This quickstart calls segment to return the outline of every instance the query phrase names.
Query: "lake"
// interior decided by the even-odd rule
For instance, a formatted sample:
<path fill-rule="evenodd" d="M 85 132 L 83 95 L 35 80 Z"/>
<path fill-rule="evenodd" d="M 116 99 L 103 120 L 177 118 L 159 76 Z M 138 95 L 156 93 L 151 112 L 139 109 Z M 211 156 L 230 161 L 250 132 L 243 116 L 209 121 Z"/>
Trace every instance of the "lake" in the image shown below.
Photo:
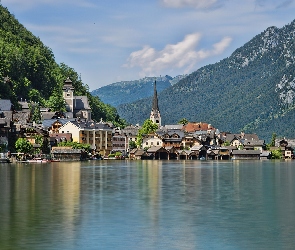
<path fill-rule="evenodd" d="M 60 162 L 37 164 L 0 164 L 0 250 L 26 249 L 35 250 L 64 249 L 187 249 L 295 249 L 295 161 L 124 161 L 107 160 L 103 161 L 75 162 Z"/>

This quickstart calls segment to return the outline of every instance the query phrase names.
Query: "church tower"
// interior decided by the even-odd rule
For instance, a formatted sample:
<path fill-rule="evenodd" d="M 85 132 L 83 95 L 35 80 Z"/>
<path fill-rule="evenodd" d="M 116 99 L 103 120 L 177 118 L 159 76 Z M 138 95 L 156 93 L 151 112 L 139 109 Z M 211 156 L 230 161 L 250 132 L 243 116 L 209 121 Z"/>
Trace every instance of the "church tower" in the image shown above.
<path fill-rule="evenodd" d="M 158 101 L 156 85 L 156 81 L 155 80 L 154 87 L 154 94 L 152 108 L 150 116 L 150 120 L 157 124 L 159 128 L 161 125 L 161 117 L 158 105 Z"/>
<path fill-rule="evenodd" d="M 72 84 L 72 82 L 69 77 L 64 81 L 63 92 L 63 98 L 65 99 L 66 103 L 66 107 L 67 111 L 72 112 L 73 112 L 74 108 L 74 88 Z"/>

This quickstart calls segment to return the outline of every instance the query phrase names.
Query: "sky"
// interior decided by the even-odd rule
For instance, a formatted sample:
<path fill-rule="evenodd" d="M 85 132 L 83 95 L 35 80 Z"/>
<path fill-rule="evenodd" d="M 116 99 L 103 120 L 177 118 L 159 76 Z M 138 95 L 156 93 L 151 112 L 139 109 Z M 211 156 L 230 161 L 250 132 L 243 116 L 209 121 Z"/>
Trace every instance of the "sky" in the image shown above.
<path fill-rule="evenodd" d="M 282 27 L 295 19 L 295 0 L 152 0 L 11 0 L 0 0 L 1 4 L 8 9 L 15 18 L 52 50 L 57 63 L 64 63 L 75 70 L 81 76 L 83 83 L 88 85 L 91 91 L 112 83 L 123 81 L 137 80 L 147 76 L 161 76 L 168 75 L 174 77 L 179 75 L 192 73 L 203 66 L 217 62 L 231 55 L 235 50 L 266 29 L 271 26 Z"/>

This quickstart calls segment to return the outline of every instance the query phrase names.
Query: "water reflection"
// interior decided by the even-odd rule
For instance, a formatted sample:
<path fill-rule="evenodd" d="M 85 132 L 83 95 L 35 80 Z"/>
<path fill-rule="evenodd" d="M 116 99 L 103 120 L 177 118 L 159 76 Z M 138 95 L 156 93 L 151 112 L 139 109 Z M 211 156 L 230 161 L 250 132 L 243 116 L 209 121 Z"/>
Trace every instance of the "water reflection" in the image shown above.
<path fill-rule="evenodd" d="M 61 163 L 33 165 L 0 165 L 0 249 L 213 249 L 255 249 L 259 248 L 278 249 L 290 249 L 294 246 L 295 220 L 294 215 L 295 203 L 295 186 L 294 182 L 295 172 L 293 162 L 250 161 L 207 162 L 189 161 L 93 161 L 84 163 Z"/>
<path fill-rule="evenodd" d="M 0 210 L 1 219 L 0 228 L 0 249 L 7 249 L 11 245 L 15 246 L 9 249 L 19 249 L 20 246 L 26 247 L 28 244 L 32 250 L 31 242 L 39 243 L 36 249 L 40 249 L 42 245 L 50 245 L 52 240 L 50 234 L 55 235 L 56 230 L 62 229 L 64 233 L 63 237 L 73 237 L 75 216 L 79 213 L 80 201 L 80 163 L 72 163 L 70 171 L 66 166 L 57 163 L 40 165 L 28 164 L 24 165 L 20 164 L 0 167 L 0 187 L 1 191 L 0 196 L 1 203 Z"/>

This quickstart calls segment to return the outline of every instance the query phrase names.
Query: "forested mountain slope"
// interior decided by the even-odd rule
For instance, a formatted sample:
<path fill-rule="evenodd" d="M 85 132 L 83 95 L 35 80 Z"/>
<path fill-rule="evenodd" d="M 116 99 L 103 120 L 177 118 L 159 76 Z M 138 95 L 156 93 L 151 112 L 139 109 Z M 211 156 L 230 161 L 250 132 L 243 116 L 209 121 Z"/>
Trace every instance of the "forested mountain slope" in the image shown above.
<path fill-rule="evenodd" d="M 167 75 L 163 77 L 146 77 L 142 79 L 131 81 L 123 81 L 104 86 L 91 92 L 92 95 L 97 96 L 104 102 L 116 107 L 121 104 L 130 103 L 143 98 L 149 97 L 153 95 L 153 84 L 156 79 L 157 83 L 157 87 L 158 93 L 171 86 L 177 82 L 184 77 L 184 75 L 178 76 L 173 78 Z"/>
<path fill-rule="evenodd" d="M 243 46 L 235 51 L 231 56 L 217 63 L 203 67 L 187 76 L 171 87 L 159 93 L 159 106 L 163 124 L 177 123 L 181 118 L 186 118 L 190 121 L 206 121 L 223 131 L 236 132 L 244 131 L 251 133 L 257 133 L 260 137 L 268 139 L 274 131 L 278 136 L 295 137 L 295 114 L 294 110 L 295 84 L 295 20 L 282 28 L 271 27 L 255 37 Z M 117 110 L 121 116 L 131 123 L 141 123 L 149 117 L 152 103 L 151 97 L 133 103 L 120 105 Z"/>
<path fill-rule="evenodd" d="M 88 86 L 84 84 L 75 70 L 64 64 L 57 64 L 51 49 L 44 45 L 39 38 L 36 37 L 21 24 L 17 20 L 7 9 L 3 7 L 0 2 L 0 90 L 0 99 L 10 99 L 16 107 L 17 101 L 21 98 L 39 103 L 40 105 L 52 108 L 52 110 L 61 110 L 64 106 L 64 102 L 62 96 L 62 88 L 64 80 L 68 77 L 70 77 L 75 88 L 75 95 L 87 95 L 92 109 L 92 115 L 93 119 L 100 120 L 101 117 L 106 121 L 111 121 L 118 124 L 123 122 L 119 117 L 115 108 L 101 102 L 98 97 L 93 97 L 88 90 Z M 10 81 L 3 81 L 4 77 L 10 79 Z"/>

